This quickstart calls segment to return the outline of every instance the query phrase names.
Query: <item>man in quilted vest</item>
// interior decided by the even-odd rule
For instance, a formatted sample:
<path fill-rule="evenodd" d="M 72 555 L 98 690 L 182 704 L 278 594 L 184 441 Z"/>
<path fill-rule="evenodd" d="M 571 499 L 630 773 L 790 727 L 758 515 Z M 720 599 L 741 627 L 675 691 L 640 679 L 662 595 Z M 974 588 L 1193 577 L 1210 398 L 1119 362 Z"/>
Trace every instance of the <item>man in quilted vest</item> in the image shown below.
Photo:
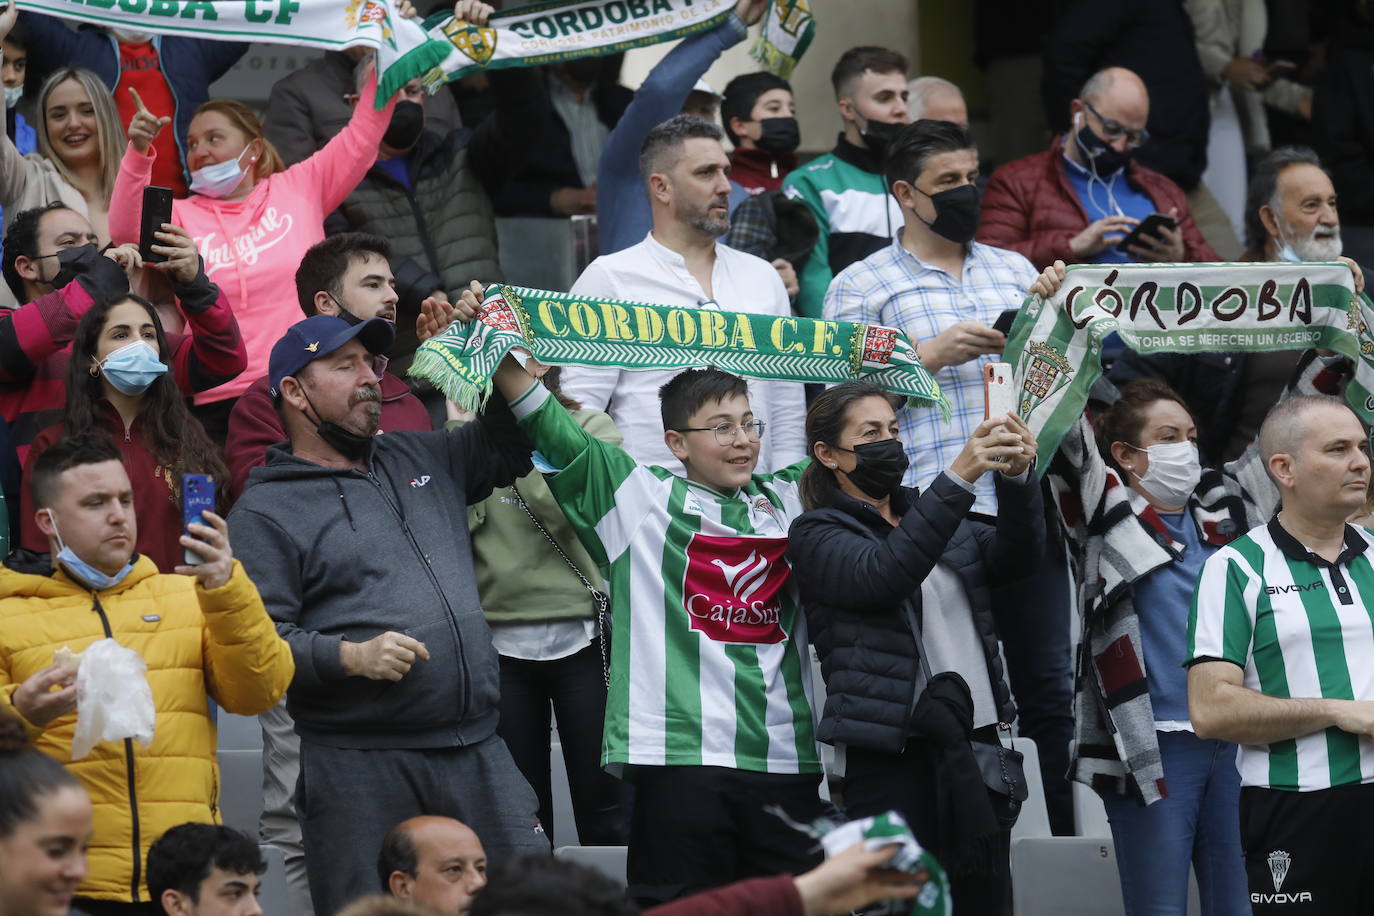
<path fill-rule="evenodd" d="M 84 913 L 152 912 L 141 866 L 153 841 L 170 827 L 189 821 L 219 821 L 215 729 L 209 715 L 209 699 L 232 713 L 254 715 L 274 706 L 295 674 L 291 652 L 275 630 L 256 589 L 231 552 L 225 520 L 207 511 L 180 541 L 202 561 L 161 575 L 152 561 L 133 552 L 137 534 L 130 481 L 113 442 L 103 439 L 62 439 L 35 462 L 32 485 L 38 525 L 49 541 L 52 556 L 18 552 L 0 570 L 0 710 L 21 716 L 37 748 L 65 765 L 82 782 L 94 804 L 95 837 L 88 853 L 89 872 L 73 905 Z M 99 742 L 80 760 L 72 760 L 72 743 L 79 715 L 76 684 L 80 653 L 106 638 L 142 657 L 156 712 L 152 741 L 145 747 L 131 739 Z"/>

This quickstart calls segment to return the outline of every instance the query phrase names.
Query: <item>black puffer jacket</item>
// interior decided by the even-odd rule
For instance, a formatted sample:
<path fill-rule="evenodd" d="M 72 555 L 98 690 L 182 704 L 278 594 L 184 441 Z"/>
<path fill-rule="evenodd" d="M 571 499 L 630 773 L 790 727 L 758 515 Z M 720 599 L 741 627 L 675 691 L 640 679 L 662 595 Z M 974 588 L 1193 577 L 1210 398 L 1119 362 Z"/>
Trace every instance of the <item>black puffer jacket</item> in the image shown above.
<path fill-rule="evenodd" d="M 892 528 L 872 506 L 840 494 L 829 507 L 806 512 L 790 526 L 788 554 L 813 642 L 819 654 L 828 693 L 817 737 L 822 741 L 892 752 L 900 751 L 911 736 L 909 723 L 921 677 L 911 620 L 921 620 L 921 583 L 938 562 L 955 572 L 965 588 L 982 644 L 1000 720 L 1009 723 L 1015 713 L 998 654 L 989 587 L 1030 575 L 1037 567 L 1045 539 L 1039 482 L 1017 483 L 996 480 L 1000 511 L 996 526 L 966 519 L 974 496 L 942 474 L 922 494 L 903 488 L 893 499 L 902 523 Z"/>

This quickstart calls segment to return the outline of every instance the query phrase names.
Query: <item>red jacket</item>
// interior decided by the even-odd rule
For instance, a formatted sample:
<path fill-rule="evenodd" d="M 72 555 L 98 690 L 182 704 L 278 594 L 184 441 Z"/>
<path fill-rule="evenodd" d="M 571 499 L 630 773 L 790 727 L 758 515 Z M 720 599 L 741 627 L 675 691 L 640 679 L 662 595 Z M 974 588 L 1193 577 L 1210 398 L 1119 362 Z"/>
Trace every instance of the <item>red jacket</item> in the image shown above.
<path fill-rule="evenodd" d="M 1055 139 L 1048 150 L 1003 165 L 993 172 L 983 195 L 977 241 L 1023 254 L 1041 271 L 1059 258 L 1070 264 L 1080 262 L 1072 254 L 1069 241 L 1091 223 L 1066 174 L 1061 137 Z M 1190 213 L 1183 190 L 1169 178 L 1132 160 L 1126 167 L 1126 179 L 1130 186 L 1151 198 L 1157 212 L 1166 213 L 1177 207 L 1183 234 L 1184 261 L 1216 261 L 1220 259 L 1200 233 Z"/>
<path fill-rule="evenodd" d="M 752 194 L 780 189 L 784 178 L 797 166 L 798 158 L 794 152 L 772 152 L 760 149 L 751 149 L 739 147 L 730 153 L 731 173 L 730 178 Z"/>
<path fill-rule="evenodd" d="M 20 462 L 24 462 L 30 445 L 42 430 L 62 421 L 66 399 L 65 382 L 70 356 L 70 345 L 78 322 L 95 301 L 79 279 L 63 287 L 0 317 L 0 414 L 10 423 Z M 191 333 L 166 333 L 171 355 L 168 361 L 178 386 L 188 395 L 218 386 L 242 372 L 247 363 L 247 354 L 237 323 L 225 296 L 201 274 L 190 287 L 174 289 Z"/>
<path fill-rule="evenodd" d="M 745 880 L 645 910 L 643 916 L 804 916 L 803 904 L 793 878 L 787 874 L 782 876 Z"/>
<path fill-rule="evenodd" d="M 157 463 L 145 443 L 143 415 L 138 415 L 127 431 L 119 415 L 106 400 L 100 403 L 110 435 L 119 449 L 132 486 L 137 530 L 136 550 L 153 561 L 160 572 L 169 573 L 183 562 L 183 549 L 179 543 L 183 522 L 178 495 L 180 480 L 174 477 L 172 469 Z M 46 449 L 62 437 L 64 426 L 59 423 L 40 432 L 30 447 L 24 464 L 21 502 L 20 547 L 46 553 L 49 548 L 47 539 L 38 528 L 34 516 L 36 508 L 29 493 L 32 466 Z"/>
<path fill-rule="evenodd" d="M 250 470 L 264 464 L 267 447 L 284 441 L 288 438 L 271 398 L 267 376 L 255 381 L 237 401 L 230 415 L 225 451 L 225 455 L 231 478 L 228 493 L 231 503 L 243 493 Z M 379 434 L 390 431 L 427 431 L 435 428 L 424 404 L 409 389 L 403 380 L 388 372 L 382 372 L 380 387 L 382 406 Z"/>

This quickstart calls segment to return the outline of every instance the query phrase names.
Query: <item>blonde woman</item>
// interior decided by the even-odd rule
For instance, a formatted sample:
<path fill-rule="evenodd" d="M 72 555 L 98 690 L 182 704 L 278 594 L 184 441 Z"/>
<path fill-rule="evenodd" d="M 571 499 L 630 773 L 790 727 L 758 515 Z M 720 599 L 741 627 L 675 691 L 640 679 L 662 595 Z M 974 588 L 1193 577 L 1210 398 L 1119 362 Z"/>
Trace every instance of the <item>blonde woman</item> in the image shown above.
<path fill-rule="evenodd" d="M 82 68 L 65 67 L 52 74 L 43 84 L 37 103 L 37 152 L 22 157 L 8 137 L 0 137 L 0 204 L 4 209 L 5 225 L 22 211 L 58 200 L 89 219 L 102 243 L 109 241 L 108 216 L 109 204 L 125 142 L 117 111 L 107 89 L 95 74 Z M 0 14 L 0 42 L 16 23 L 17 7 L 12 2 Z M 9 291 L 0 289 L 0 297 L 10 297 Z M 0 300 L 0 306 L 18 304 Z"/>

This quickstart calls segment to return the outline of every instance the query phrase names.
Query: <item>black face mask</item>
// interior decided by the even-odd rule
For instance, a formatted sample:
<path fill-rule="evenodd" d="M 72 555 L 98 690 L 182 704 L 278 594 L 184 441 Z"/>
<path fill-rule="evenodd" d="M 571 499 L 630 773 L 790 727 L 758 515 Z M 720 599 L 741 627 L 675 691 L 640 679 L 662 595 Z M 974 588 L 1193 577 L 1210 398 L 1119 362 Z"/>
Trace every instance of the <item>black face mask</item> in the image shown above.
<path fill-rule="evenodd" d="M 853 453 L 856 458 L 855 470 L 845 473 L 850 481 L 862 492 L 875 499 L 882 499 L 890 496 L 899 487 L 910 463 L 900 440 L 894 438 L 860 445 L 853 449 L 839 449 Z"/>
<path fill-rule="evenodd" d="M 760 118 L 761 135 L 757 143 L 758 147 L 764 150 L 775 152 L 794 152 L 800 144 L 799 124 L 796 118 L 791 117 Z"/>
<path fill-rule="evenodd" d="M 1085 124 L 1074 134 L 1077 145 L 1098 178 L 1105 178 L 1115 173 L 1129 163 L 1132 155 L 1130 151 L 1122 152 L 1115 150 Z"/>
<path fill-rule="evenodd" d="M 879 158 L 885 158 L 888 149 L 897 135 L 906 125 L 899 123 L 878 122 L 870 120 L 861 134 L 868 148 Z"/>
<path fill-rule="evenodd" d="M 421 104 L 411 101 L 401 101 L 396 104 L 388 127 L 382 139 L 384 144 L 392 149 L 404 151 L 411 149 L 418 141 L 424 128 L 424 110 Z"/>
<path fill-rule="evenodd" d="M 975 185 L 968 184 L 929 195 L 912 185 L 914 189 L 930 198 L 935 209 L 936 216 L 933 222 L 927 222 L 918 215 L 937 235 L 961 244 L 969 242 L 975 235 L 980 219 L 980 197 Z"/>
<path fill-rule="evenodd" d="M 68 285 L 79 275 L 88 271 L 92 259 L 101 255 L 94 242 L 61 250 L 55 254 L 41 257 L 56 257 L 60 267 L 51 282 L 54 289 L 60 289 Z"/>
<path fill-rule="evenodd" d="M 318 419 L 320 414 L 302 387 L 302 392 L 315 415 L 315 425 L 317 433 L 323 441 L 350 461 L 361 461 L 368 456 L 373 445 L 373 437 L 359 435 L 332 421 Z"/>
<path fill-rule="evenodd" d="M 337 317 L 344 321 L 350 326 L 355 326 L 361 324 L 363 320 L 349 311 L 338 298 L 329 292 L 329 297 L 333 300 L 338 310 Z"/>

